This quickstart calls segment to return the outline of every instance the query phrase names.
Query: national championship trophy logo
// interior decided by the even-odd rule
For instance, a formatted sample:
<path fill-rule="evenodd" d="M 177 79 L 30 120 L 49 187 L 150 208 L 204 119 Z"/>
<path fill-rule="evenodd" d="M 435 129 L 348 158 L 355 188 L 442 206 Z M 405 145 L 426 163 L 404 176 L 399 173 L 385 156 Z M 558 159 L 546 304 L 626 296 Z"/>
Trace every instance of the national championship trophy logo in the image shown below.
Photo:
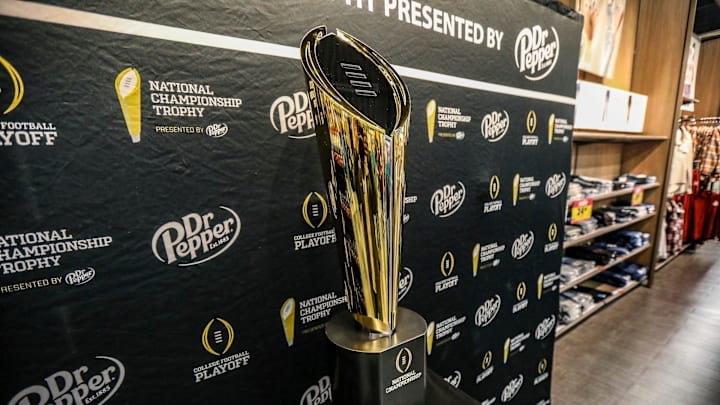
<path fill-rule="evenodd" d="M 295 322 L 295 310 L 296 304 L 294 298 L 288 298 L 281 307 L 280 312 L 280 316 L 285 336 L 288 346 L 293 346 L 294 342 Z"/>
<path fill-rule="evenodd" d="M 538 276 L 537 283 L 537 298 L 539 301 L 542 297 L 544 284 L 544 274 L 542 273 Z"/>
<path fill-rule="evenodd" d="M 478 276 L 477 275 L 479 264 L 480 253 L 481 247 L 479 243 L 476 243 L 473 248 L 472 253 L 473 278 L 474 277 Z"/>
<path fill-rule="evenodd" d="M 132 67 L 128 67 L 117 75 L 115 82 L 115 89 L 121 108 L 128 132 L 131 137 L 133 143 L 139 143 L 141 139 L 141 79 L 138 70 Z"/>
<path fill-rule="evenodd" d="M 435 131 L 435 127 L 437 112 L 437 104 L 435 99 L 430 99 L 426 105 L 426 114 L 428 137 L 429 143 L 433 142 Z"/>
<path fill-rule="evenodd" d="M 428 323 L 427 331 L 426 335 L 427 335 L 426 343 L 427 347 L 427 353 L 428 355 L 432 354 L 433 344 L 434 344 L 435 328 L 435 322 L 432 321 Z"/>

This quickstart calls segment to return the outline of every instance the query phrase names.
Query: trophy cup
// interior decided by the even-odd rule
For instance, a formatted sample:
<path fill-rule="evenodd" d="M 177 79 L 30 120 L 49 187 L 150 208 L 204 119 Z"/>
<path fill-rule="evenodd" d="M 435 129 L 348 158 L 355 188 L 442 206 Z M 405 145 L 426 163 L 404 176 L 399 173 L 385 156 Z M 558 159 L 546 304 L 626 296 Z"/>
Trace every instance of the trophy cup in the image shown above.
<path fill-rule="evenodd" d="M 412 405 L 424 403 L 426 380 L 426 324 L 422 317 L 410 310 L 398 307 L 398 277 L 401 253 L 401 232 L 405 190 L 404 159 L 409 127 L 410 99 L 406 86 L 389 63 L 366 45 L 344 32 L 328 33 L 325 27 L 317 27 L 306 34 L 301 43 L 301 57 L 313 112 L 322 167 L 338 235 L 338 250 L 344 273 L 344 284 L 349 312 L 339 312 L 326 324 L 326 335 L 331 343 L 332 357 L 333 397 L 336 403 L 346 405 Z"/>

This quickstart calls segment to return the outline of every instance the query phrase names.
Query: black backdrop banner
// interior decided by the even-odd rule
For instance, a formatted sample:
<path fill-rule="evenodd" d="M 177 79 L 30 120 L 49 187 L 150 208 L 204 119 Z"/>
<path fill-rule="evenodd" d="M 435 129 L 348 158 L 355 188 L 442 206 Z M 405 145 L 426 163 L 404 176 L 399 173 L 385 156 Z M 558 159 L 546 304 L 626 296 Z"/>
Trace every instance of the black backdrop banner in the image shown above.
<path fill-rule="evenodd" d="M 0 3 L 3 38 L 0 50 L 0 178 L 4 196 L 0 203 L 0 302 L 3 352 L 1 402 L 11 404 L 224 403 L 321 405 L 332 403 L 324 327 L 332 312 L 346 309 L 335 236 L 317 154 L 313 126 L 297 46 L 304 33 L 316 25 L 339 27 L 369 44 L 396 66 L 412 96 L 411 134 L 407 150 L 407 188 L 400 304 L 418 312 L 429 322 L 428 365 L 451 384 L 484 403 L 549 404 L 566 190 L 569 175 L 574 100 L 581 21 L 575 14 L 564 14 L 530 1 L 287 0 L 126 2 L 23 2 L 7 0 Z"/>

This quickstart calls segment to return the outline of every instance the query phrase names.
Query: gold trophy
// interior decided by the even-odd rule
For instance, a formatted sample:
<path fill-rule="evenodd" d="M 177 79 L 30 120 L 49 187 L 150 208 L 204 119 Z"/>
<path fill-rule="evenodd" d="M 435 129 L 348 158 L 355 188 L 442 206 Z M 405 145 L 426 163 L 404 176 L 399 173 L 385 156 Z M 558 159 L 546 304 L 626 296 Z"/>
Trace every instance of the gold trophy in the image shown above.
<path fill-rule="evenodd" d="M 333 399 L 339 403 L 348 404 L 407 405 L 425 403 L 426 323 L 417 313 L 398 307 L 398 287 L 402 239 L 401 232 L 405 190 L 405 148 L 409 133 L 410 97 L 406 86 L 392 66 L 371 48 L 343 31 L 327 32 L 325 27 L 317 27 L 306 34 L 301 43 L 300 52 L 314 118 L 317 143 L 338 239 L 338 252 L 343 271 L 348 311 L 336 313 L 326 325 L 326 334 L 335 352 Z M 410 351 L 411 364 L 398 371 L 422 373 L 422 377 L 404 386 L 388 390 L 399 375 L 389 375 L 385 370 L 392 369 L 399 352 Z"/>
<path fill-rule="evenodd" d="M 478 276 L 477 275 L 479 263 L 480 249 L 480 245 L 478 242 L 474 247 L 472 253 L 473 276 L 474 277 Z"/>
<path fill-rule="evenodd" d="M 555 126 L 555 114 L 551 114 L 549 118 L 548 127 L 548 144 L 552 144 L 554 134 Z"/>
<path fill-rule="evenodd" d="M 537 297 L 539 301 L 542 297 L 544 285 L 544 275 L 545 274 L 541 273 L 538 278 L 537 283 Z"/>
<path fill-rule="evenodd" d="M 427 353 L 429 356 L 432 352 L 434 340 L 435 332 L 435 323 L 436 322 L 432 321 L 428 323 L 427 332 Z"/>
<path fill-rule="evenodd" d="M 520 174 L 518 172 L 513 178 L 513 206 L 516 206 L 518 201 L 519 195 L 520 178 Z"/>
<path fill-rule="evenodd" d="M 427 123 L 428 137 L 429 143 L 432 143 L 433 141 L 435 130 L 435 125 L 437 109 L 437 104 L 435 100 L 431 98 L 426 105 L 426 117 Z"/>
<path fill-rule="evenodd" d="M 115 82 L 115 88 L 122 111 L 125 122 L 133 143 L 140 143 L 141 127 L 141 81 L 139 73 L 135 68 L 128 67 L 117 76 Z"/>
<path fill-rule="evenodd" d="M 292 346 L 294 343 L 295 315 L 295 302 L 294 298 L 288 298 L 281 307 L 280 312 L 280 316 L 282 323 L 285 336 L 288 346 Z"/>

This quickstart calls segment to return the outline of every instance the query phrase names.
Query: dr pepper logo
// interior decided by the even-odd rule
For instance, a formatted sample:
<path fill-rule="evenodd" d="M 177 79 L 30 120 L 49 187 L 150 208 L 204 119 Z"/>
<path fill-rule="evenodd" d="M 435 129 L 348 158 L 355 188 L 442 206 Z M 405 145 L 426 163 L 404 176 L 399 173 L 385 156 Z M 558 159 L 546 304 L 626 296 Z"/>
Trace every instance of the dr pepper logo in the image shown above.
<path fill-rule="evenodd" d="M 106 356 L 97 356 L 79 367 L 57 371 L 18 392 L 8 403 L 8 405 L 42 405 L 49 404 L 82 405 L 88 404 L 99 405 L 104 404 L 115 394 L 122 384 L 125 376 L 125 367 L 118 359 Z"/>
<path fill-rule="evenodd" d="M 559 54 L 559 40 L 557 32 L 554 27 L 550 27 L 550 31 L 538 25 L 527 28 L 523 28 L 519 33 L 515 45 L 515 59 L 516 65 L 520 73 L 523 73 L 525 78 L 532 81 L 542 80 L 552 72 L 557 62 Z"/>
<path fill-rule="evenodd" d="M 219 206 L 218 209 L 203 213 L 191 213 L 184 216 L 177 221 L 168 222 L 157 229 L 152 239 L 152 250 L 157 259 L 168 264 L 176 264 L 181 267 L 191 266 L 203 263 L 213 259 L 223 253 L 234 244 L 239 234 L 241 226 L 240 219 L 237 213 L 225 206 Z"/>
<path fill-rule="evenodd" d="M 281 134 L 286 135 L 290 138 L 295 139 L 303 139 L 315 136 L 314 127 L 314 122 L 309 100 L 307 93 L 303 91 L 299 91 L 290 96 L 282 96 L 277 98 L 272 104 L 270 110 L 270 119 L 274 129 Z"/>

